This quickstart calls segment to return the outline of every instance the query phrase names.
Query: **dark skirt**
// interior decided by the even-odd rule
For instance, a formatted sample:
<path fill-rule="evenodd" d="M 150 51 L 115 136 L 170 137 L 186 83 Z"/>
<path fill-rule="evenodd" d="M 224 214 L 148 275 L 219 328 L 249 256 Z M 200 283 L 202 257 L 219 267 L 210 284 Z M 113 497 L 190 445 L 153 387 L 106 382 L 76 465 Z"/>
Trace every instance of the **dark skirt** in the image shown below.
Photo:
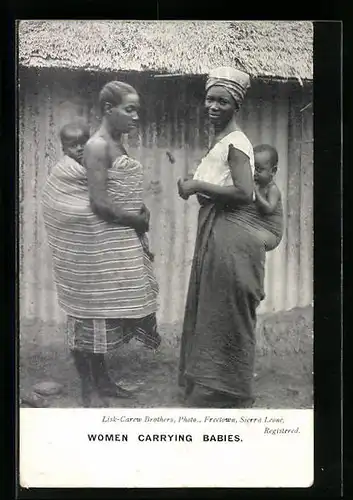
<path fill-rule="evenodd" d="M 181 343 L 179 374 L 179 384 L 184 387 L 188 381 L 235 398 L 252 398 L 255 349 L 256 308 L 264 297 L 264 282 L 265 250 L 263 242 L 234 218 L 228 219 L 225 212 L 212 205 L 206 205 L 200 209 L 197 237 L 187 299 Z"/>

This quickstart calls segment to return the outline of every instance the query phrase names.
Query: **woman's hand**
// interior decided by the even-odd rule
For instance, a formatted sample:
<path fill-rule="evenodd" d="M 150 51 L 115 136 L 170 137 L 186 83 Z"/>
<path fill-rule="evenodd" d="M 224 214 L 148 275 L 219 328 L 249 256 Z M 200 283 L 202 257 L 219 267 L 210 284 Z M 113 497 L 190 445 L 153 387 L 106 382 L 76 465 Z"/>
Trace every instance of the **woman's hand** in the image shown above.
<path fill-rule="evenodd" d="M 134 225 L 135 229 L 138 234 L 142 234 L 149 231 L 150 212 L 147 207 L 143 204 L 140 209 L 140 210 L 139 214 L 134 217 L 136 217 Z"/>
<path fill-rule="evenodd" d="M 189 178 L 187 178 L 183 180 L 179 179 L 177 183 L 178 187 L 178 192 L 181 197 L 185 200 L 186 200 L 192 195 L 196 193 L 196 185 L 194 180 Z"/>
<path fill-rule="evenodd" d="M 145 204 L 142 204 L 142 205 L 140 209 L 140 214 L 145 215 L 146 218 L 149 225 L 150 219 L 150 212 L 148 208 L 147 208 Z"/>
<path fill-rule="evenodd" d="M 189 197 L 185 195 L 183 188 L 183 181 L 180 179 L 178 179 L 177 184 L 178 188 L 178 192 L 179 196 L 185 200 L 189 199 L 187 198 Z"/>

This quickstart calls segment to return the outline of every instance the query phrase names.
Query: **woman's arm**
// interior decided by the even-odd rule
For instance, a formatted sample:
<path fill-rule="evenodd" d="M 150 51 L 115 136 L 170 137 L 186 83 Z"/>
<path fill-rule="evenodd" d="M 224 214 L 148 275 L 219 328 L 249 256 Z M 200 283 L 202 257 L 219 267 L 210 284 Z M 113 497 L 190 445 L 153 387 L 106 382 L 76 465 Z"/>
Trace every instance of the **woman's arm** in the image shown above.
<path fill-rule="evenodd" d="M 253 198 L 254 188 L 254 184 L 250 162 L 249 157 L 245 153 L 233 146 L 234 145 L 230 143 L 228 151 L 228 162 L 231 173 L 234 186 L 239 190 L 241 196 L 244 196 L 247 202 L 251 202 Z"/>
<path fill-rule="evenodd" d="M 88 185 L 91 207 L 93 212 L 107 222 L 113 222 L 122 225 L 134 228 L 138 233 L 142 233 L 148 231 L 148 218 L 146 212 L 142 209 L 139 215 L 128 212 L 116 204 L 112 202 L 107 192 L 107 172 L 110 165 L 110 159 L 107 148 L 107 145 L 104 140 L 97 139 L 86 145 L 84 156 L 84 164 L 87 170 Z"/>
<path fill-rule="evenodd" d="M 267 199 L 261 194 L 259 189 L 256 184 L 255 187 L 256 198 L 255 202 L 261 212 L 265 214 L 272 214 L 274 211 L 280 198 L 280 192 L 278 188 L 274 183 L 269 188 L 267 195 Z"/>
<path fill-rule="evenodd" d="M 247 195 L 243 190 L 236 186 L 220 186 L 213 184 L 201 181 L 195 180 L 197 181 L 189 181 L 194 183 L 191 194 L 197 194 L 204 195 L 208 197 L 212 198 L 213 201 L 217 201 L 225 203 L 237 202 L 240 203 L 249 203 L 251 200 L 251 196 Z"/>
<path fill-rule="evenodd" d="M 202 206 L 203 206 L 209 203 L 210 201 L 210 199 L 204 197 L 204 196 L 198 194 L 196 195 L 197 197 L 198 203 Z"/>
<path fill-rule="evenodd" d="M 230 145 L 228 153 L 228 160 L 233 182 L 233 186 L 221 186 L 201 181 L 195 180 L 185 181 L 181 183 L 181 191 L 186 198 L 193 194 L 198 194 L 205 195 L 211 198 L 215 201 L 219 201 L 225 203 L 249 203 L 252 201 L 253 187 L 253 183 L 249 158 L 244 153 Z"/>

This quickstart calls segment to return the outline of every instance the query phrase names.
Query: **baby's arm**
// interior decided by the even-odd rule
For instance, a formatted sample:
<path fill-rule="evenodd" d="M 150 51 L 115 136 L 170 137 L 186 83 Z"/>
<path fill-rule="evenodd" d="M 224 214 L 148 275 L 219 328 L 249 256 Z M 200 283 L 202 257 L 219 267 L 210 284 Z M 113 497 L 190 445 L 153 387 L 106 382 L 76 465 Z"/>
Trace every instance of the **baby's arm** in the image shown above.
<path fill-rule="evenodd" d="M 265 214 L 272 214 L 276 207 L 281 196 L 280 192 L 276 184 L 271 184 L 268 191 L 267 196 L 267 200 L 260 192 L 258 185 L 255 184 L 255 188 L 256 198 L 255 202 L 260 211 Z"/>

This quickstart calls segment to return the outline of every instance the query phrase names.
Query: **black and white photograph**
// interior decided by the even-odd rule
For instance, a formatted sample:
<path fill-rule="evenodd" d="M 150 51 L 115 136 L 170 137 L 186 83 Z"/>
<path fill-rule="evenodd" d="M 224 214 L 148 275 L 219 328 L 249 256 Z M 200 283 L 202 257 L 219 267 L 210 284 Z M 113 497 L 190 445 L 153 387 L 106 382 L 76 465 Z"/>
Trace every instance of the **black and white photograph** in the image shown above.
<path fill-rule="evenodd" d="M 313 239 L 312 22 L 110 21 L 20 21 L 18 32 L 19 67 L 20 255 L 20 353 L 21 405 L 32 407 L 123 407 L 310 408 L 312 404 L 312 245 Z"/>
<path fill-rule="evenodd" d="M 59 409 L 150 410 L 159 409 L 223 411 L 254 410 L 313 410 L 313 23 L 308 21 L 220 21 L 20 20 L 17 27 L 18 61 L 19 244 L 20 329 L 19 396 L 21 409 Z"/>

